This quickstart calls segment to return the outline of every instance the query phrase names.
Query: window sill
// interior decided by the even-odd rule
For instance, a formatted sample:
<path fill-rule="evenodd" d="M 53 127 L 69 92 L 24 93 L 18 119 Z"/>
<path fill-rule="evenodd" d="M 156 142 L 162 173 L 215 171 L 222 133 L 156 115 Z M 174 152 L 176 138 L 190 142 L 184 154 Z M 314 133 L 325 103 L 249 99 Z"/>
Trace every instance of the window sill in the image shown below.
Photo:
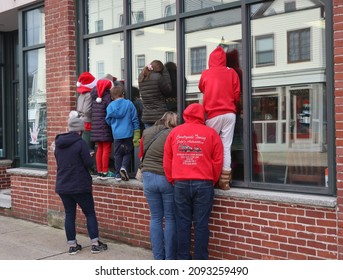
<path fill-rule="evenodd" d="M 332 197 L 316 195 L 311 195 L 290 193 L 276 192 L 259 190 L 232 188 L 231 190 L 227 191 L 216 189 L 214 193 L 218 196 L 224 196 L 234 198 L 263 201 L 267 201 L 272 202 L 289 204 L 296 205 L 304 205 L 318 207 L 331 208 L 335 208 L 337 205 L 337 201 L 336 197 Z"/>
<path fill-rule="evenodd" d="M 11 175 L 27 176 L 32 177 L 47 178 L 48 174 L 48 172 L 47 170 L 43 170 L 31 168 L 10 168 L 12 169 L 7 169 L 7 173 Z"/>

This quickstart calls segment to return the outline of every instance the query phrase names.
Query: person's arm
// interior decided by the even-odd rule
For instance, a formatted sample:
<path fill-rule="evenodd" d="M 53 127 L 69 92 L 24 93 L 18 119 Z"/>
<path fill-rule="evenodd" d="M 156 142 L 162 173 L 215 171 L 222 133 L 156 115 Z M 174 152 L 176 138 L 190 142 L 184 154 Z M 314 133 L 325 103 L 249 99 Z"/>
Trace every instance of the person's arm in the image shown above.
<path fill-rule="evenodd" d="M 164 147 L 163 160 L 163 166 L 166 178 L 168 182 L 173 183 L 172 174 L 172 160 L 173 156 L 172 151 L 173 146 L 172 148 L 171 134 L 169 134 L 166 139 Z"/>

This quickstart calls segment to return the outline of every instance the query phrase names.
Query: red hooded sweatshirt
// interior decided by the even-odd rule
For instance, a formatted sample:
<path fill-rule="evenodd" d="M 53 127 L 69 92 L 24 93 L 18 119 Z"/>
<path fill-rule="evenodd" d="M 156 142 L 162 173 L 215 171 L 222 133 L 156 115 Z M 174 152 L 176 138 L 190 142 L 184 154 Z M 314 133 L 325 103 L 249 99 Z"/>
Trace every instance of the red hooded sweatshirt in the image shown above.
<path fill-rule="evenodd" d="M 223 162 L 223 147 L 221 138 L 215 130 L 205 125 L 204 121 L 204 109 L 202 105 L 197 103 L 193 103 L 186 108 L 183 114 L 185 123 L 172 129 L 165 142 L 164 149 L 163 166 L 167 180 L 173 184 L 175 180 L 211 180 L 214 184 L 218 181 L 222 170 Z"/>
<path fill-rule="evenodd" d="M 236 113 L 236 106 L 240 98 L 240 82 L 239 77 L 234 69 L 226 67 L 226 55 L 222 47 L 217 47 L 210 55 L 208 65 L 210 67 L 202 72 L 198 86 L 200 91 L 204 94 L 203 101 L 203 105 L 208 119 L 228 113 Z"/>

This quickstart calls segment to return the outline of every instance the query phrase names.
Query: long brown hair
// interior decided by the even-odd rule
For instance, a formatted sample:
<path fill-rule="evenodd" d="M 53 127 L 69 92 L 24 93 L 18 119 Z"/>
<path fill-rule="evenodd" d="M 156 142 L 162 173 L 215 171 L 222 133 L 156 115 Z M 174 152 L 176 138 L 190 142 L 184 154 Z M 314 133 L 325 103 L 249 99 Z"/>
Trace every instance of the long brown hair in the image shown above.
<path fill-rule="evenodd" d="M 164 67 L 163 63 L 159 60 L 153 60 L 153 61 L 142 69 L 141 74 L 139 80 L 139 82 L 143 82 L 145 80 L 149 80 L 150 73 L 153 72 L 157 72 L 161 73 L 162 72 Z"/>

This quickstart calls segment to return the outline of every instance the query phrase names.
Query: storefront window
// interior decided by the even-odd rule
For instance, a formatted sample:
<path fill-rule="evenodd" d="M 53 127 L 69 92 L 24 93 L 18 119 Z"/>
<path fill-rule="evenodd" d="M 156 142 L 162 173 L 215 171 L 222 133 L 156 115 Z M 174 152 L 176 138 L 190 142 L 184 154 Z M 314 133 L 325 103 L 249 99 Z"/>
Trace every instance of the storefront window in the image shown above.
<path fill-rule="evenodd" d="M 44 8 L 38 8 L 24 13 L 25 23 L 25 44 L 30 45 L 30 49 L 24 52 L 24 89 L 25 97 L 24 101 L 26 104 L 27 113 L 25 118 L 27 121 L 25 126 L 27 149 L 25 162 L 29 164 L 47 164 L 47 141 L 46 96 L 46 72 L 45 49 L 40 44 L 45 42 L 45 31 L 44 27 L 45 23 L 44 16 Z"/>
<path fill-rule="evenodd" d="M 278 1 L 265 1 L 251 7 L 251 43 L 253 56 L 251 73 L 252 79 L 251 113 L 252 119 L 253 166 L 253 179 L 258 182 L 299 185 L 310 188 L 311 187 L 324 188 L 328 186 L 325 177 L 328 167 L 326 115 L 324 113 L 326 109 L 326 60 L 322 58 L 325 48 L 325 40 L 324 7 L 320 2 L 306 1 L 296 1 L 292 9 L 285 5 L 277 5 Z"/>

